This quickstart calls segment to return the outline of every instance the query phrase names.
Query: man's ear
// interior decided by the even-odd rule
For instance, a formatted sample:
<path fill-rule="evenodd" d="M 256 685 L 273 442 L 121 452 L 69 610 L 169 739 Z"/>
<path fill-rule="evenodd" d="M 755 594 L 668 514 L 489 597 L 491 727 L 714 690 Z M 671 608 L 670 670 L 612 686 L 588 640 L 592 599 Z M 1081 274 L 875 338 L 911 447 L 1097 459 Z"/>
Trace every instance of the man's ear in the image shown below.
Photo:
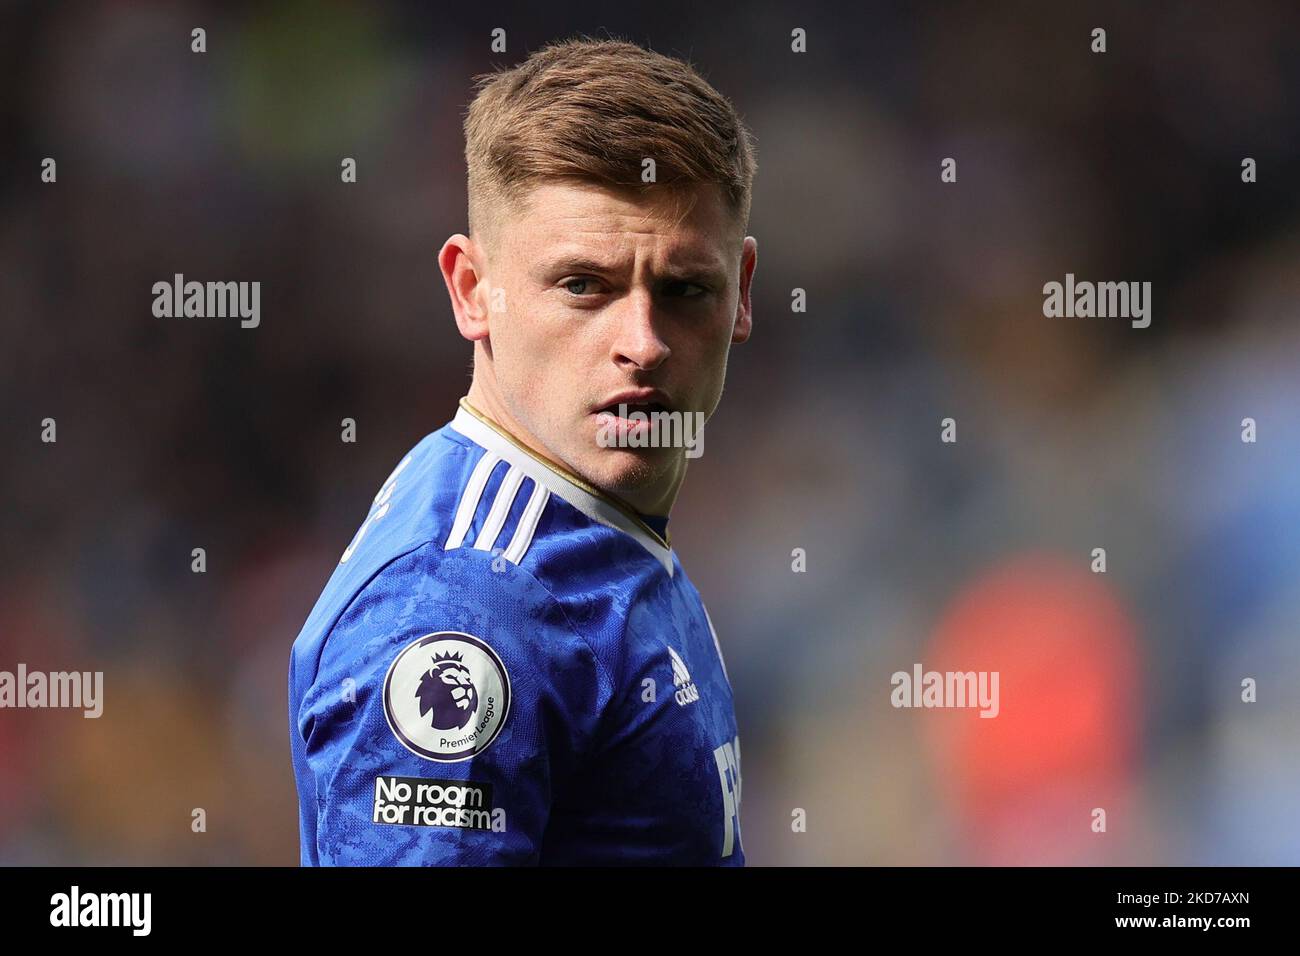
<path fill-rule="evenodd" d="M 489 336 L 489 298 L 486 277 L 486 261 L 481 247 L 472 238 L 456 233 L 445 242 L 438 255 L 439 266 L 446 285 L 460 335 L 470 341 L 478 341 Z"/>
<path fill-rule="evenodd" d="M 733 329 L 732 344 L 744 343 L 750 336 L 752 329 L 752 307 L 751 292 L 752 278 L 756 267 L 757 253 L 757 241 L 753 236 L 747 236 L 744 240 L 740 269 L 740 287 L 736 314 Z"/>

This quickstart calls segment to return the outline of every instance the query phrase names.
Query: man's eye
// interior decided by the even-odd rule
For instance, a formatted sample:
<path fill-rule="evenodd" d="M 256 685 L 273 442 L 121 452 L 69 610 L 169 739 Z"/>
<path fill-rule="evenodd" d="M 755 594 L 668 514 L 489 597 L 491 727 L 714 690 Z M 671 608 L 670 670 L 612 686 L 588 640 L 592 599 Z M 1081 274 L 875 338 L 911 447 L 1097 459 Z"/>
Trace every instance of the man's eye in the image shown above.
<path fill-rule="evenodd" d="M 704 294 L 708 290 L 699 284 L 683 280 L 675 280 L 663 283 L 662 290 L 664 295 L 671 297 L 693 298 Z"/>
<path fill-rule="evenodd" d="M 589 278 L 575 278 L 564 281 L 563 287 L 571 294 L 575 296 L 581 296 L 588 293 L 596 291 L 594 281 Z"/>

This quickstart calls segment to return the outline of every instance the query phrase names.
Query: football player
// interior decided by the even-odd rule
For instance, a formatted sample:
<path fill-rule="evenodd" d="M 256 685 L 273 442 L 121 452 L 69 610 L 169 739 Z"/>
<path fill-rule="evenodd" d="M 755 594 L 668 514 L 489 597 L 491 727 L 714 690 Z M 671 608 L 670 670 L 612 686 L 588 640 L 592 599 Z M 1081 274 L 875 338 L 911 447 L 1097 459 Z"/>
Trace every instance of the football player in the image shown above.
<path fill-rule="evenodd" d="M 667 521 L 692 456 L 682 418 L 708 419 L 720 401 L 730 347 L 749 338 L 756 241 L 746 233 L 755 163 L 751 136 L 731 104 L 685 63 L 624 42 L 583 39 L 550 45 L 514 68 L 482 78 L 465 122 L 470 226 L 444 243 L 438 258 L 459 331 L 473 346 L 473 382 L 448 423 L 422 439 L 391 471 L 293 646 L 289 674 L 290 727 L 304 865 L 664 864 L 741 866 L 741 751 L 731 686 L 713 623 L 671 546 Z"/>

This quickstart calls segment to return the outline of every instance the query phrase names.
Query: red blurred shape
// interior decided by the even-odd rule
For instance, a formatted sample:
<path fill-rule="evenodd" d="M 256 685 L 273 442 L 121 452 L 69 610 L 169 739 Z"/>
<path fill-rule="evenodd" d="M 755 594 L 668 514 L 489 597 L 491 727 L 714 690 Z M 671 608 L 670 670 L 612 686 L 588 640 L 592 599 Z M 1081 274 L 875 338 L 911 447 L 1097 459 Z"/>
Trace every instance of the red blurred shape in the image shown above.
<path fill-rule="evenodd" d="M 959 833 L 973 863 L 1058 865 L 1116 860 L 1131 821 L 1134 766 L 1139 730 L 1139 653 L 1134 622 L 1102 574 L 1091 572 L 1085 560 L 1069 561 L 1052 554 L 1029 552 L 987 571 L 960 592 L 942 617 L 922 662 L 926 671 L 998 671 L 999 715 L 981 719 L 977 709 L 932 711 L 926 723 L 938 778 L 954 810 Z M 1093 832 L 1094 807 L 1105 809 L 1107 833 Z"/>

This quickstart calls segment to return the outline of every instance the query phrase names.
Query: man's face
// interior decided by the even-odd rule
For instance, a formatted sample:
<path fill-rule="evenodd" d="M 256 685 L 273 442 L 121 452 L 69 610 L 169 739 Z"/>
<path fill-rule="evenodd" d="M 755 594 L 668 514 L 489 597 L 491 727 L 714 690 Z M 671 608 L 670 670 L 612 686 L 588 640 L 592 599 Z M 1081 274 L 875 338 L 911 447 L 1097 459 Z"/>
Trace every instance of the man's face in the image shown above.
<path fill-rule="evenodd" d="M 545 184 L 500 214 L 486 271 L 488 292 L 504 296 L 504 311 L 489 311 L 486 341 L 501 402 L 514 421 L 501 424 L 522 429 L 552 457 L 598 487 L 624 497 L 646 511 L 656 506 L 658 490 L 667 488 L 669 505 L 686 466 L 684 448 L 602 447 L 597 439 L 603 428 L 616 434 L 626 423 L 609 420 L 621 403 L 643 411 L 714 412 L 722 393 L 730 344 L 747 340 L 751 324 L 749 288 L 756 253 L 754 239 L 743 237 L 717 186 L 696 186 L 693 206 L 669 194 L 652 197 L 585 184 Z"/>

